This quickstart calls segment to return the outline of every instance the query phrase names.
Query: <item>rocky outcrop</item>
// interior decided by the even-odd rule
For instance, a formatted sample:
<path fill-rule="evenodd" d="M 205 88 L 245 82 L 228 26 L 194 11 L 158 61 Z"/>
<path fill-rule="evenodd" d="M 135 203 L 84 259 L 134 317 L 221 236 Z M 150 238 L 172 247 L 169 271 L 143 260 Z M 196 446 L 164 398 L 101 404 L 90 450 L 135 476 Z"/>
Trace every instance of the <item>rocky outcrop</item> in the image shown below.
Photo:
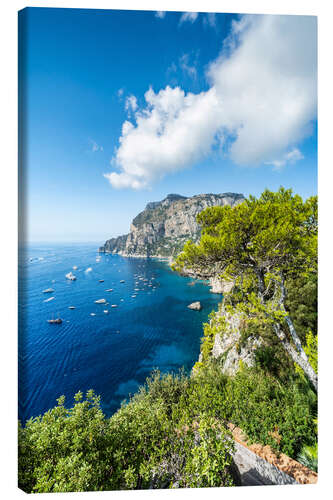
<path fill-rule="evenodd" d="M 234 283 L 230 281 L 223 280 L 218 277 L 211 277 L 209 280 L 210 288 L 211 286 L 210 290 L 212 293 L 221 294 L 229 293 L 233 289 Z"/>
<path fill-rule="evenodd" d="M 172 257 L 177 255 L 182 249 L 185 242 L 190 239 L 196 243 L 200 237 L 200 228 L 196 221 L 196 216 L 207 207 L 228 205 L 232 207 L 244 200 L 243 194 L 228 193 L 222 194 L 202 194 L 191 197 L 186 197 L 175 194 L 170 194 L 161 201 L 148 203 L 144 211 L 137 215 L 133 220 L 128 234 L 107 240 L 103 246 L 99 248 L 99 252 L 116 253 L 124 256 L 143 257 Z"/>
<path fill-rule="evenodd" d="M 227 313 L 222 305 L 221 311 L 216 313 L 217 317 L 222 316 L 224 320 L 223 323 L 223 327 L 218 328 L 214 338 L 214 343 L 211 354 L 213 358 L 218 358 L 223 359 L 222 372 L 229 375 L 234 375 L 239 368 L 241 362 L 250 367 L 254 365 L 255 359 L 255 351 L 261 344 L 262 340 L 252 336 L 248 337 L 246 341 L 241 341 L 241 330 L 244 317 L 241 313 L 233 314 Z M 214 322 L 214 318 L 210 321 Z"/>
<path fill-rule="evenodd" d="M 195 301 L 197 302 L 194 302 L 187 306 L 190 309 L 195 310 L 199 310 L 199 312 L 202 308 L 202 306 L 200 302 L 201 301 Z"/>

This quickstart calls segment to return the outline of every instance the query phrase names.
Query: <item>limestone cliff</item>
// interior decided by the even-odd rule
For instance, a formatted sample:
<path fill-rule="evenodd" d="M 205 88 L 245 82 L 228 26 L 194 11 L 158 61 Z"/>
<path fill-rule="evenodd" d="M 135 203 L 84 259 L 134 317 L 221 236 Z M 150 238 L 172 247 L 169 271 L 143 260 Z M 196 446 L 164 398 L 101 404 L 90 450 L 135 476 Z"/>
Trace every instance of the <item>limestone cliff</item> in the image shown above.
<path fill-rule="evenodd" d="M 100 252 L 115 253 L 125 256 L 160 257 L 173 257 L 181 251 L 185 242 L 190 239 L 195 242 L 200 239 L 200 228 L 196 221 L 196 216 L 207 207 L 228 205 L 233 206 L 243 201 L 245 197 L 241 194 L 227 193 L 221 194 L 202 194 L 191 197 L 186 197 L 175 194 L 170 194 L 161 201 L 148 203 L 144 211 L 138 214 L 133 220 L 128 234 L 107 240 L 103 246 L 99 248 Z"/>
<path fill-rule="evenodd" d="M 234 375 L 240 367 L 240 362 L 250 367 L 254 365 L 255 361 L 255 351 L 262 343 L 261 339 L 250 336 L 245 340 L 242 339 L 241 331 L 245 317 L 243 313 L 236 313 L 232 314 L 226 311 L 225 306 L 221 303 L 218 311 L 216 311 L 212 316 L 209 322 L 210 335 L 212 335 L 212 340 L 213 344 L 209 356 L 221 360 L 221 371 L 228 375 Z M 199 362 L 205 361 L 201 352 L 199 358 Z"/>

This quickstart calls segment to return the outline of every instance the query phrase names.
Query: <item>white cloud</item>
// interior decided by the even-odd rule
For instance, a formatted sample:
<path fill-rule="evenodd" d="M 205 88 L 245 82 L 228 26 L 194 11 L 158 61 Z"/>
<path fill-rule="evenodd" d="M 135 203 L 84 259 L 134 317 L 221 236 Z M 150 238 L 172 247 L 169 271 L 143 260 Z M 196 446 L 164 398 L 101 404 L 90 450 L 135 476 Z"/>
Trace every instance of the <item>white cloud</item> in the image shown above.
<path fill-rule="evenodd" d="M 182 24 L 184 22 L 188 21 L 192 23 L 194 23 L 196 20 L 198 16 L 198 13 L 196 12 L 186 12 L 182 14 L 180 18 L 180 24 Z"/>
<path fill-rule="evenodd" d="M 186 168 L 209 154 L 214 146 L 222 147 L 235 163 L 244 165 L 269 164 L 277 168 L 301 159 L 302 155 L 296 146 L 311 130 L 311 122 L 316 116 L 317 95 L 316 78 L 316 21 L 314 17 L 294 16 L 244 16 L 240 21 L 233 24 L 232 33 L 224 44 L 220 57 L 210 65 L 208 72 L 209 90 L 198 94 L 186 93 L 179 87 L 172 88 L 168 86 L 156 93 L 150 88 L 145 95 L 146 105 L 141 109 L 136 109 L 133 122 L 125 121 L 113 162 L 119 171 L 104 175 L 114 187 L 146 188 L 166 174 Z"/>
<path fill-rule="evenodd" d="M 125 110 L 128 111 L 132 111 L 134 112 L 138 109 L 137 98 L 133 95 L 126 97 L 125 106 Z"/>
<path fill-rule="evenodd" d="M 95 140 L 90 140 L 91 146 L 91 151 L 93 152 L 104 151 L 103 146 L 98 145 Z"/>
<path fill-rule="evenodd" d="M 195 61 L 193 65 L 190 64 L 190 58 L 189 54 L 184 54 L 180 57 L 179 62 L 180 68 L 181 68 L 183 72 L 188 74 L 191 78 L 196 79 L 197 75 L 197 70 L 195 65 Z"/>
<path fill-rule="evenodd" d="M 165 17 L 166 13 L 165 11 L 156 11 L 155 16 L 156 17 L 162 19 Z"/>
<path fill-rule="evenodd" d="M 269 165 L 274 165 L 275 169 L 279 169 L 289 163 L 292 164 L 304 158 L 303 154 L 302 154 L 298 148 L 293 148 L 293 149 L 286 153 L 278 160 L 274 160 L 266 162 L 265 163 Z"/>
<path fill-rule="evenodd" d="M 216 28 L 216 14 L 214 13 L 207 13 L 203 19 L 204 26 L 205 25 L 207 25 L 213 28 Z"/>

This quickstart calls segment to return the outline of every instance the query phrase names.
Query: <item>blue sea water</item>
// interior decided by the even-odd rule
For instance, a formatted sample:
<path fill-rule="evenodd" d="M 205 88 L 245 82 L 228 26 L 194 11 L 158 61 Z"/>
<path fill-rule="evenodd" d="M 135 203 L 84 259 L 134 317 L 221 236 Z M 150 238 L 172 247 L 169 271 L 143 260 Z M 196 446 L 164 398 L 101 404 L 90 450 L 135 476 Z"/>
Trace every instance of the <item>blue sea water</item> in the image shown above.
<path fill-rule="evenodd" d="M 92 389 L 101 396 L 103 411 L 109 416 L 120 407 L 121 402 L 135 392 L 154 368 L 159 368 L 162 372 L 175 371 L 182 367 L 189 371 L 198 358 L 202 333 L 202 324 L 213 309 L 217 309 L 221 296 L 210 293 L 207 284 L 198 281 L 194 286 L 188 286 L 191 279 L 182 277 L 171 271 L 167 263 L 149 259 L 126 258 L 116 255 L 101 255 L 98 262 L 95 244 L 56 245 L 35 244 L 21 250 L 19 262 L 19 417 L 22 421 L 45 412 L 56 404 L 56 398 L 65 394 L 67 405 L 72 405 L 75 392 Z M 203 307 L 201 311 L 189 310 L 186 305 L 199 299 Z M 62 324 L 49 324 L 47 320 L 60 316 L 63 320 Z M 75 282 L 64 277 L 71 270 L 77 278 Z M 93 301 L 105 298 L 109 304 L 97 304 Z M 42 293 L 46 288 L 52 288 L 54 293 Z"/>

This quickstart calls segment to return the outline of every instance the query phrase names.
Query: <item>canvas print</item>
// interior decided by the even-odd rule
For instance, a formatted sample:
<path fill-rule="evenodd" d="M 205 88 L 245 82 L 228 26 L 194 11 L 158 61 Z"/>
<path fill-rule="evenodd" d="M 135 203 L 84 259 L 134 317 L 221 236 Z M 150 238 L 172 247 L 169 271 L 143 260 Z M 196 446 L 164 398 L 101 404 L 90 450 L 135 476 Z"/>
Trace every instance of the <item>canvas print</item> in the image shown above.
<path fill-rule="evenodd" d="M 18 13 L 19 57 L 19 300 L 18 487 L 28 493 L 161 489 L 175 488 L 234 487 L 316 483 L 318 471 L 317 432 L 317 20 L 313 16 L 43 8 L 25 8 Z"/>

